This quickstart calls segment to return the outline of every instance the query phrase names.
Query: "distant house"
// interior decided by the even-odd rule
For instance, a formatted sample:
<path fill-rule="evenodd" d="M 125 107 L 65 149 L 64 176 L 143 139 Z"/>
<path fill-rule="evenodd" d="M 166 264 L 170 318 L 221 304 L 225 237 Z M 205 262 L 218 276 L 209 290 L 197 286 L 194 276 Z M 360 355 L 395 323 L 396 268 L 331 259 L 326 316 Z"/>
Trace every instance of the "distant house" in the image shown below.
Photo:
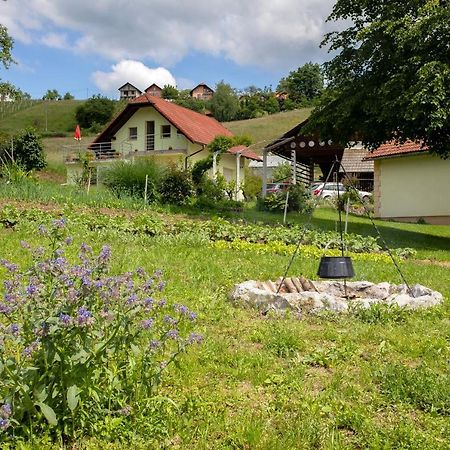
<path fill-rule="evenodd" d="M 145 89 L 145 93 L 147 93 L 153 96 L 160 97 L 161 99 L 163 89 L 159 86 L 156 84 L 154 83 Z"/>
<path fill-rule="evenodd" d="M 374 162 L 374 197 L 375 217 L 413 222 L 422 219 L 428 223 L 450 225 L 450 160 L 444 160 L 432 154 L 418 142 L 407 142 L 401 145 L 391 142 L 382 145 L 365 158 Z"/>
<path fill-rule="evenodd" d="M 118 89 L 120 93 L 120 100 L 131 100 L 137 97 L 142 94 L 142 91 L 141 91 L 130 83 L 128 82 L 122 86 Z"/>
<path fill-rule="evenodd" d="M 90 145 L 93 156 L 92 164 L 96 167 L 96 180 L 101 182 L 102 170 L 115 160 L 120 159 L 128 160 L 149 157 L 153 157 L 157 163 L 164 166 L 175 165 L 182 167 L 192 166 L 196 161 L 206 158 L 209 154 L 207 146 L 215 137 L 221 135 L 230 137 L 234 135 L 216 120 L 155 96 L 145 93 L 129 102 L 125 108 L 120 112 Z M 243 146 L 231 148 L 219 158 L 215 158 L 213 167 L 208 174 L 213 179 L 218 172 L 229 181 L 235 180 L 238 187 L 245 178 L 244 170 L 250 160 L 261 160 L 258 156 Z M 67 157 L 68 183 L 74 183 L 83 169 L 78 157 L 79 150 L 74 149 L 73 153 Z M 237 191 L 236 197 L 241 198 Z"/>
<path fill-rule="evenodd" d="M 214 94 L 214 90 L 212 89 L 204 83 L 200 83 L 190 91 L 190 93 L 191 97 L 203 100 L 211 100 Z"/>
<path fill-rule="evenodd" d="M 365 159 L 369 154 L 368 150 L 359 143 L 357 143 L 352 146 L 344 149 L 339 170 L 339 178 L 341 179 L 345 176 L 351 177 L 356 184 L 358 188 L 367 191 L 373 191 L 374 165 L 373 161 Z"/>

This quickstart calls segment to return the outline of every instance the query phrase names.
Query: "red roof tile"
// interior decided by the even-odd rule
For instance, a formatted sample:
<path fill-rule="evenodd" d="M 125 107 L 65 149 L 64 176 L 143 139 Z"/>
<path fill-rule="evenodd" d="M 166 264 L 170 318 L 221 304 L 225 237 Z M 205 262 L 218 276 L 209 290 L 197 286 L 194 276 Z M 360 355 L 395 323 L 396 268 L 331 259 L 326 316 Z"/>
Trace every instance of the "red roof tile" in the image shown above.
<path fill-rule="evenodd" d="M 248 148 L 247 147 L 243 145 L 240 145 L 232 147 L 226 151 L 231 154 L 235 154 L 240 153 L 243 157 L 257 161 L 262 161 L 262 158 L 252 151 L 250 150 L 244 150 Z"/>
<path fill-rule="evenodd" d="M 363 159 L 365 160 L 369 160 L 385 158 L 404 155 L 424 152 L 428 151 L 428 147 L 423 147 L 421 142 L 408 141 L 403 144 L 396 143 L 393 141 L 383 144 Z"/>
<path fill-rule="evenodd" d="M 160 98 L 159 98 L 146 93 L 132 100 L 129 104 L 147 104 L 151 105 L 188 138 L 193 142 L 208 145 L 216 136 L 220 135 L 232 137 L 232 132 L 227 129 L 213 118 L 209 117 Z"/>

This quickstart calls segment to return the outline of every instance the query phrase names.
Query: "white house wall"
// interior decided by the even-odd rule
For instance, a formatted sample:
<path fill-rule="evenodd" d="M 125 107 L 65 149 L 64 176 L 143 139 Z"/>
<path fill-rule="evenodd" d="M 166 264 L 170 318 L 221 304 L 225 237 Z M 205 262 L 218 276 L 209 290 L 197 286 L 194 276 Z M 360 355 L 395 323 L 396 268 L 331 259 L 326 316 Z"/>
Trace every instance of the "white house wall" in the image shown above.
<path fill-rule="evenodd" d="M 151 106 L 138 109 L 133 115 L 122 127 L 115 135 L 116 139 L 115 146 L 120 152 L 122 146 L 126 152 L 128 149 L 141 151 L 145 151 L 146 135 L 146 121 L 155 121 L 155 150 L 187 150 L 189 146 L 190 142 L 184 135 L 177 133 L 177 129 L 158 112 Z M 161 138 L 161 127 L 168 124 L 171 128 L 171 138 Z M 133 140 L 129 140 L 129 129 L 137 127 L 137 139 Z"/>
<path fill-rule="evenodd" d="M 445 160 L 426 154 L 427 155 L 409 156 L 375 160 L 375 210 L 378 217 L 413 221 L 422 218 L 431 223 L 450 223 L 450 160 Z"/>

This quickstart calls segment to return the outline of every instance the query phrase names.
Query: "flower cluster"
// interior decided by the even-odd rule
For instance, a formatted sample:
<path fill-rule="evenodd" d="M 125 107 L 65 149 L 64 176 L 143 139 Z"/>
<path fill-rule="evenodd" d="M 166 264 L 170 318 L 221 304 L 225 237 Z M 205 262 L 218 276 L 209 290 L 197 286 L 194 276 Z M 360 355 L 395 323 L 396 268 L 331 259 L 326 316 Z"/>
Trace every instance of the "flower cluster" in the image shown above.
<path fill-rule="evenodd" d="M 66 235 L 66 221 L 62 218 L 56 220 L 49 226 L 40 226 L 39 231 L 50 243 L 48 250 L 42 247 L 34 248 L 25 241 L 20 245 L 31 253 L 33 264 L 22 272 L 13 262 L 1 261 L 9 277 L 3 284 L 3 295 L 0 299 L 0 362 L 9 368 L 0 389 L 0 398 L 8 399 L 22 411 L 28 408 L 27 413 L 34 420 L 39 420 L 43 414 L 50 423 L 54 419 L 51 411 L 61 420 L 78 420 L 65 409 L 86 407 L 96 401 L 100 412 L 108 408 L 125 416 L 132 414 L 135 409 L 136 389 L 145 398 L 153 394 L 163 372 L 189 345 L 201 343 L 204 337 L 191 330 L 197 315 L 184 305 L 172 303 L 163 297 L 166 284 L 161 269 L 149 274 L 144 268 L 119 274 L 110 274 L 111 248 L 105 244 L 97 253 L 85 242 L 78 248 L 78 260 L 73 264 L 66 255 L 67 247 L 72 245 L 73 239 Z M 67 406 L 67 389 L 76 380 L 77 385 L 73 387 L 72 397 L 83 399 L 94 385 L 97 393 L 95 399 L 89 398 L 89 402 L 78 401 Z M 0 429 L 4 430 L 11 426 L 12 407 L 6 403 L 0 408 Z M 107 360 L 121 369 L 108 387 L 105 380 L 110 379 Z M 18 392 L 30 392 L 33 397 L 26 402 Z M 47 384 L 53 395 L 44 394 Z M 27 376 L 31 369 L 36 376 Z"/>

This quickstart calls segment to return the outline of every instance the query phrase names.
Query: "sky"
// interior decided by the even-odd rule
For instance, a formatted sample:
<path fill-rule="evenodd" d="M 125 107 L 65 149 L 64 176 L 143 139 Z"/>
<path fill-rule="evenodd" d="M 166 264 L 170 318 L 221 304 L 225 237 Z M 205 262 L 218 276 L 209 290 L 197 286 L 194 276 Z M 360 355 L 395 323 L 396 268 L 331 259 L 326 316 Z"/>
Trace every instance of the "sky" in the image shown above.
<path fill-rule="evenodd" d="M 275 90 L 280 79 L 307 62 L 322 63 L 330 57 L 326 49 L 320 47 L 324 34 L 336 28 L 336 24 L 326 22 L 335 0 L 79 0 L 0 0 L 0 22 L 14 39 L 13 56 L 17 63 L 7 70 L 0 66 L 0 79 L 11 83 L 34 98 L 41 98 L 48 89 L 57 89 L 61 96 L 68 92 L 80 100 L 98 93 L 116 99 L 119 95 L 118 88 L 129 81 L 142 91 L 153 83 L 163 86 L 169 84 L 182 89 L 191 89 L 202 81 L 214 89 L 218 82 L 223 81 L 240 90 L 252 85 L 262 88 L 269 86 Z"/>

